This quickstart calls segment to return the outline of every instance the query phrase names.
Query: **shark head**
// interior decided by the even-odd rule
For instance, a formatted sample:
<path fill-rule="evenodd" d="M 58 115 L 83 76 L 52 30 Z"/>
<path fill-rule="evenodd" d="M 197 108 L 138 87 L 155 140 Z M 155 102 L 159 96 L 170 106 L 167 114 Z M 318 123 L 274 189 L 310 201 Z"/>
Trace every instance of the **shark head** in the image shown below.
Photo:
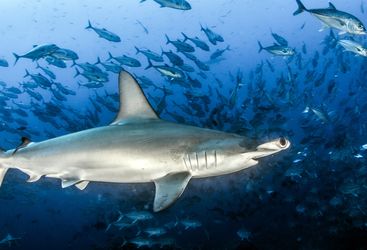
<path fill-rule="evenodd" d="M 258 163 L 258 159 L 275 154 L 290 147 L 290 143 L 284 136 L 277 139 L 267 142 L 257 146 L 255 142 L 246 138 L 236 138 L 219 141 L 210 141 L 210 143 L 206 143 L 204 147 L 196 153 L 191 155 L 188 155 L 185 161 L 193 171 L 193 176 L 200 177 L 216 176 L 236 172 L 246 168 L 254 166 Z"/>

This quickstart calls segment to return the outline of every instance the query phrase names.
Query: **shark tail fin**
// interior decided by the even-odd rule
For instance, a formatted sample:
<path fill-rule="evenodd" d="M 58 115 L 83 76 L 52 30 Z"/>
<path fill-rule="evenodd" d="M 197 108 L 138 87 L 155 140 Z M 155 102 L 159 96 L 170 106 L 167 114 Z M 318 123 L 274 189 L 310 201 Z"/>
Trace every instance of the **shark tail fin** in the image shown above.
<path fill-rule="evenodd" d="M 305 7 L 301 1 L 302 0 L 296 0 L 298 7 L 298 9 L 292 14 L 295 16 L 302 13 L 302 12 L 307 11 L 308 11 Z"/>
<path fill-rule="evenodd" d="M 1 188 L 2 183 L 8 169 L 9 168 L 4 167 L 0 162 L 0 186 Z M 1 148 L 0 151 L 0 159 L 3 158 L 5 158 L 5 150 L 4 152 Z"/>

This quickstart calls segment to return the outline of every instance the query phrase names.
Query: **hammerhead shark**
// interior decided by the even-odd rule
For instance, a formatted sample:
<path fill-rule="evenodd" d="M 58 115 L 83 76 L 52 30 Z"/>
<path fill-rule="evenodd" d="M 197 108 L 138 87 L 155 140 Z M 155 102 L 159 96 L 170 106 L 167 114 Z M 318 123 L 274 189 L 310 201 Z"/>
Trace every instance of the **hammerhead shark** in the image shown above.
<path fill-rule="evenodd" d="M 16 148 L 0 152 L 0 187 L 8 168 L 15 168 L 29 175 L 28 183 L 37 181 L 43 176 L 61 179 L 62 189 L 74 185 L 80 190 L 84 190 L 90 182 L 129 183 L 136 183 L 155 182 L 155 194 L 153 210 L 157 212 L 166 208 L 176 201 L 183 192 L 191 178 L 199 178 L 223 175 L 239 171 L 257 164 L 259 158 L 272 155 L 290 147 L 290 142 L 283 137 L 257 146 L 250 143 L 246 137 L 230 133 L 165 121 L 159 118 L 149 103 L 138 83 L 130 73 L 123 71 L 119 75 L 120 109 L 115 119 L 110 125 L 85 130 L 38 142 L 32 142 L 27 138 L 22 137 L 22 144 Z"/>

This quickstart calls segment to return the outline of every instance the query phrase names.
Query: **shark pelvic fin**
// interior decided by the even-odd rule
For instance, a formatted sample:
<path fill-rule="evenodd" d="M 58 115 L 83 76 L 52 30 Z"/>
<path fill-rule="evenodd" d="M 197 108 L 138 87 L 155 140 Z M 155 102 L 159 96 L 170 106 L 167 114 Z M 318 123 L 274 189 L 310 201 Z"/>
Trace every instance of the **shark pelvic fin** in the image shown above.
<path fill-rule="evenodd" d="M 13 155 L 20 149 L 25 147 L 29 144 L 31 143 L 30 139 L 26 138 L 27 137 L 22 137 L 21 140 L 21 144 L 16 148 L 12 154 Z"/>
<path fill-rule="evenodd" d="M 188 183 L 191 178 L 191 174 L 188 172 L 177 172 L 175 173 L 171 173 L 161 178 L 154 181 L 156 189 L 155 194 L 154 204 L 153 208 L 155 212 L 161 211 L 169 206 L 179 198 L 185 189 Z"/>
<path fill-rule="evenodd" d="M 126 119 L 133 118 L 144 118 L 157 119 L 158 117 L 145 96 L 144 93 L 137 82 L 131 74 L 125 71 L 121 71 L 119 75 L 119 86 L 120 104 L 120 108 L 116 118 L 111 125 L 117 124 Z"/>
<path fill-rule="evenodd" d="M 62 179 L 61 185 L 63 189 L 64 188 L 69 187 L 76 184 L 80 182 L 80 180 L 78 179 Z"/>
<path fill-rule="evenodd" d="M 83 181 L 74 185 L 80 190 L 84 190 L 87 186 L 89 183 L 89 181 Z"/>

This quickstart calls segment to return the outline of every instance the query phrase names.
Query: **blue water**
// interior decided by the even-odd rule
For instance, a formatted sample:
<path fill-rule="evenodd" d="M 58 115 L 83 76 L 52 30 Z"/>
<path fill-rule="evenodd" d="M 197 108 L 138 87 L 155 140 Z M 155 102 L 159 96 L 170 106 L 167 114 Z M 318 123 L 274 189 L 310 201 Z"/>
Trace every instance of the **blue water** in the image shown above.
<path fill-rule="evenodd" d="M 8 61 L 9 67 L 0 67 L 0 81 L 23 90 L 19 83 L 32 80 L 24 77 L 26 68 L 32 74 L 43 73 L 31 59 L 22 58 L 13 66 L 15 59 L 12 53 L 25 54 L 35 45 L 52 44 L 75 51 L 79 57 L 77 63 L 96 63 L 98 56 L 102 62 L 108 61 L 108 52 L 115 56 L 127 55 L 140 60 L 142 67 L 124 69 L 138 76 L 146 76 L 154 83 L 143 90 L 162 119 L 244 135 L 260 143 L 284 136 L 293 143 L 288 150 L 261 160 L 259 165 L 230 175 L 191 180 L 182 196 L 170 208 L 158 213 L 153 213 L 154 184 L 125 184 L 91 183 L 83 192 L 72 186 L 62 190 L 59 179 L 43 178 L 33 183 L 27 183 L 28 176 L 17 169 L 9 170 L 0 189 L 0 242 L 9 234 L 20 239 L 0 244 L 0 249 L 136 249 L 135 239 L 145 239 L 151 243 L 140 248 L 187 249 L 367 249 L 367 177 L 366 152 L 363 147 L 367 142 L 367 76 L 366 59 L 324 42 L 330 30 L 319 32 L 320 22 L 308 13 L 292 16 L 297 7 L 296 1 L 248 0 L 190 0 L 192 9 L 185 11 L 161 7 L 152 0 L 141 3 L 137 0 L 123 1 L 51 1 L 43 0 L 33 1 L 16 0 L 3 2 L 0 18 L 0 57 Z M 66 61 L 67 68 L 60 68 L 50 65 L 42 58 L 37 62 L 55 73 L 57 82 L 75 91 L 76 95 L 65 95 L 66 101 L 56 101 L 49 89 L 38 88 L 34 90 L 42 95 L 44 101 L 38 101 L 24 91 L 15 98 L 1 98 L 0 117 L 0 146 L 5 149 L 17 148 L 22 136 L 38 141 L 90 128 L 109 124 L 114 118 L 118 103 L 111 95 L 117 93 L 117 74 L 108 71 L 108 79 L 101 88 L 92 89 L 78 85 L 89 83 L 83 76 L 74 77 L 76 70 L 71 61 Z M 172 50 L 196 70 L 186 75 L 201 82 L 200 88 L 171 81 L 152 68 L 144 70 L 149 63 L 144 55 L 135 53 L 135 46 L 158 52 Z M 171 44 L 166 44 L 165 33 L 173 40 L 182 38 L 181 31 L 191 37 L 198 37 L 210 46 L 209 53 L 195 47 L 194 55 L 210 67 L 210 71 L 202 71 Z M 264 51 L 258 53 L 258 39 L 265 47 L 275 43 L 271 31 L 283 36 L 296 51 L 295 56 L 287 58 L 274 56 Z M 348 1 L 334 0 L 334 6 L 356 16 L 367 25 L 366 13 L 362 13 L 365 1 Z M 121 230 L 113 225 L 106 231 L 109 224 L 132 211 L 152 213 L 154 218 L 142 221 L 124 220 L 129 226 Z M 89 19 L 95 27 L 106 29 L 118 35 L 122 41 L 115 43 L 99 37 L 94 31 L 85 29 Z M 200 28 L 200 24 L 223 36 L 225 41 L 212 45 Z M 305 7 L 324 8 L 328 6 L 328 1 L 304 0 Z M 144 230 L 152 227 L 164 228 L 165 232 L 160 236 L 149 236 Z M 340 34 L 339 38 L 349 38 L 366 45 L 365 36 Z M 209 60 L 212 52 L 231 46 L 216 60 Z M 197 228 L 184 228 L 186 219 L 198 223 Z M 97 101 L 98 97 L 113 104 L 110 109 Z M 328 119 L 323 119 L 310 109 L 320 110 Z M 163 87 L 172 92 L 164 98 L 164 91 L 153 86 Z M 14 113 L 15 108 L 24 110 L 27 116 Z M 19 108 L 14 102 L 31 106 L 28 108 Z M 55 105 L 60 111 L 50 112 Z M 101 108 L 98 112 L 91 100 Z M 147 28 L 147 34 L 137 20 Z M 266 60 L 275 68 L 272 72 Z M 165 63 L 172 66 L 166 56 Z M 42 119 L 36 115 L 43 111 Z"/>

